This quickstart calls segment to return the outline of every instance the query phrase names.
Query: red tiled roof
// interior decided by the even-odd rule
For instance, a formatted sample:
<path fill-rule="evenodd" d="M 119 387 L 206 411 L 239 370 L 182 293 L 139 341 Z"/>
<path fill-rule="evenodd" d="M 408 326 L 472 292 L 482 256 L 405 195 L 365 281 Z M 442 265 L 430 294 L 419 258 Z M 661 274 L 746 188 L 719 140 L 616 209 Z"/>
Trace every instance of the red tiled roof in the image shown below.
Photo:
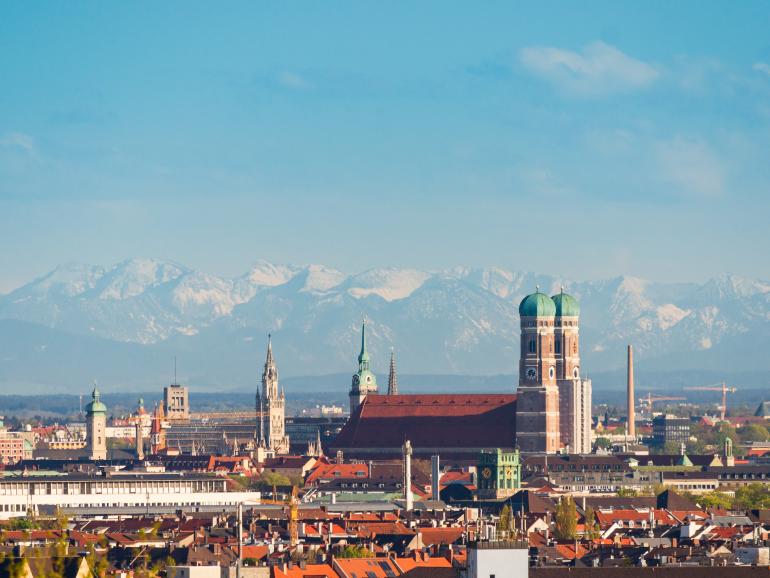
<path fill-rule="evenodd" d="M 576 555 L 576 544 L 557 544 L 555 547 L 557 552 L 560 557 L 566 559 L 570 560 L 575 559 Z M 586 555 L 589 551 L 588 549 L 580 544 L 577 544 L 577 557 L 581 558 Z"/>
<path fill-rule="evenodd" d="M 516 394 L 421 394 L 417 395 L 371 395 L 367 397 L 344 427 L 332 445 L 336 448 L 400 448 L 405 439 L 409 439 L 414 447 L 452 448 L 457 447 L 489 448 L 494 447 L 512 447 L 515 441 Z"/>
<path fill-rule="evenodd" d="M 259 560 L 266 557 L 269 553 L 269 547 L 265 545 L 244 545 L 242 557 L 245 558 L 249 558 Z"/>
<path fill-rule="evenodd" d="M 353 533 L 361 537 L 369 537 L 377 535 L 413 535 L 416 533 L 399 521 L 393 522 L 386 522 L 378 521 L 376 522 L 353 522 L 346 525 L 348 532 Z"/>
<path fill-rule="evenodd" d="M 723 539 L 728 540 L 735 537 L 744 536 L 751 532 L 754 528 L 750 527 L 745 527 L 738 526 L 734 527 L 714 527 L 708 530 L 706 534 L 709 538 L 716 539 Z"/>
<path fill-rule="evenodd" d="M 365 576 L 369 578 L 388 578 L 388 576 L 398 576 L 399 572 L 393 561 L 388 558 L 353 558 L 345 559 L 336 557 L 335 562 L 341 570 L 344 576 L 349 577 L 355 576 L 360 577 Z"/>
<path fill-rule="evenodd" d="M 418 531 L 421 535 L 422 542 L 426 545 L 443 544 L 452 544 L 458 541 L 462 536 L 464 531 L 463 528 L 419 528 Z"/>
<path fill-rule="evenodd" d="M 60 539 L 62 535 L 62 532 L 58 530 L 11 530 L 9 531 L 5 531 L 3 535 L 6 541 L 54 541 Z"/>
<path fill-rule="evenodd" d="M 324 464 L 311 471 L 306 480 L 306 484 L 311 484 L 322 479 L 331 479 L 368 478 L 369 474 L 369 468 L 367 464 Z"/>
<path fill-rule="evenodd" d="M 456 471 L 448 471 L 441 476 L 440 483 L 443 487 L 453 483 L 465 485 L 472 485 L 472 475 L 470 472 Z"/>
<path fill-rule="evenodd" d="M 432 557 L 417 553 L 413 556 L 400 558 L 395 558 L 395 563 L 402 573 L 405 573 L 417 567 L 426 568 L 451 568 L 452 566 L 448 559 L 441 557 Z"/>
<path fill-rule="evenodd" d="M 603 527 L 608 526 L 615 522 L 627 523 L 631 521 L 638 523 L 649 521 L 650 517 L 649 511 L 626 510 L 615 510 L 611 511 L 597 511 L 596 514 L 599 524 Z M 658 523 L 670 525 L 674 525 L 678 523 L 677 519 L 667 511 L 657 509 L 653 511 L 654 520 Z"/>

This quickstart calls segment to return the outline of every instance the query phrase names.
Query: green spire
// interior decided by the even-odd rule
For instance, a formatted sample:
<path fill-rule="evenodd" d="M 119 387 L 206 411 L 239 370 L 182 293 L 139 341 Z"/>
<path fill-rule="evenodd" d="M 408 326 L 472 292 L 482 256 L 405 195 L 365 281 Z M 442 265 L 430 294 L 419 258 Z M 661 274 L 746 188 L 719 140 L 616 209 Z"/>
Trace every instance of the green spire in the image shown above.
<path fill-rule="evenodd" d="M 359 367 L 360 370 L 369 370 L 370 357 L 367 349 L 366 336 L 366 320 L 364 319 L 362 323 L 361 345 L 361 349 L 360 353 L 358 357 Z"/>
<path fill-rule="evenodd" d="M 363 391 L 367 393 L 377 393 L 377 387 L 376 378 L 370 369 L 370 357 L 367 346 L 366 335 L 366 320 L 364 319 L 362 323 L 361 344 L 361 349 L 358 358 L 359 367 L 358 371 L 354 376 L 352 390 L 356 392 Z"/>

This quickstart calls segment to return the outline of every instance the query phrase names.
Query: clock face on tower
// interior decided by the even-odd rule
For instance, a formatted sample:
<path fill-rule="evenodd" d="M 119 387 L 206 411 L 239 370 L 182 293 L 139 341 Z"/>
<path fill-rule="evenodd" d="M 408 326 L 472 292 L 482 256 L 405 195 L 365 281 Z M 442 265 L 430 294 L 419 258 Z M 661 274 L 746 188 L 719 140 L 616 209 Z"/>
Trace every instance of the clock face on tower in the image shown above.
<path fill-rule="evenodd" d="M 528 380 L 533 380 L 536 378 L 537 374 L 536 369 L 531 367 L 526 369 L 526 376 Z"/>
<path fill-rule="evenodd" d="M 353 383 L 354 385 L 358 385 L 359 383 L 359 377 L 358 375 L 354 375 L 353 379 Z"/>
<path fill-rule="evenodd" d="M 485 467 L 482 471 L 482 475 L 485 479 L 489 479 L 491 477 L 492 473 L 491 469 L 489 467 Z"/>

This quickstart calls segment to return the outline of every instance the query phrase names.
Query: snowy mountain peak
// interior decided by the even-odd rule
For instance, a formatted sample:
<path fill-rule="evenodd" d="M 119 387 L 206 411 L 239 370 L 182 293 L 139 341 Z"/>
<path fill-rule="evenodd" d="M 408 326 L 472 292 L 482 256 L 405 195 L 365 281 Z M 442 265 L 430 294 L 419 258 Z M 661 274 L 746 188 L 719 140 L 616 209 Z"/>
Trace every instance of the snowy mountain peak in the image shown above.
<path fill-rule="evenodd" d="M 629 276 L 597 281 L 572 282 L 555 276 L 503 269 L 458 267 L 435 272 L 412 269 L 376 268 L 352 276 L 322 265 L 292 266 L 259 261 L 242 276 L 230 280 L 190 269 L 176 263 L 153 259 L 133 259 L 108 267 L 68 264 L 0 298 L 0 319 L 22 320 L 73 334 L 151 345 L 170 340 L 171 346 L 200 347 L 205 351 L 244 346 L 248 337 L 274 331 L 302 357 L 294 359 L 294 372 L 336 371 L 346 366 L 357 346 L 351 327 L 357 327 L 362 314 L 373 321 L 372 348 L 384 364 L 391 344 L 404 349 L 404 363 L 408 366 L 410 354 L 426 366 L 412 368 L 416 372 L 509 372 L 516 363 L 518 347 L 518 301 L 539 286 L 543 292 L 556 293 L 562 285 L 581 302 L 581 328 L 586 366 L 595 370 L 622 365 L 624 344 L 634 343 L 641 360 L 674 359 L 681 364 L 708 350 L 710 363 L 737 363 L 737 355 L 720 357 L 720 351 L 746 351 L 748 357 L 740 361 L 752 367 L 765 362 L 762 356 L 750 355 L 756 344 L 770 341 L 770 284 L 764 281 L 728 275 L 700 284 L 661 284 Z"/>
<path fill-rule="evenodd" d="M 286 283 L 294 277 L 299 271 L 299 269 L 288 265 L 277 265 L 261 260 L 254 265 L 244 277 L 249 283 L 258 286 L 272 287 L 282 285 Z"/>
<path fill-rule="evenodd" d="M 387 301 L 391 301 L 408 298 L 415 290 L 420 288 L 431 275 L 427 272 L 411 269 L 381 268 L 367 271 L 361 274 L 350 277 L 346 284 L 348 294 L 355 298 L 362 298 L 372 295 L 376 295 Z"/>
<path fill-rule="evenodd" d="M 175 264 L 154 259 L 134 258 L 115 265 L 112 269 L 106 271 L 94 288 L 98 293 L 100 299 L 107 299 L 122 300 L 140 295 L 149 289 L 157 287 L 179 278 L 188 271 Z"/>

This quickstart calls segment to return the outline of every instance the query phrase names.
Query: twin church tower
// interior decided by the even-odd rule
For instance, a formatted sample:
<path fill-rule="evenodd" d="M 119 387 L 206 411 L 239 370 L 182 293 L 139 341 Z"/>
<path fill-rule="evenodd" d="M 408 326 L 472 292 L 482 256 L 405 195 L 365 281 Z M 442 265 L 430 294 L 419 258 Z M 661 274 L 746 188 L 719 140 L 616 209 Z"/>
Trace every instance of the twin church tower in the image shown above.
<path fill-rule="evenodd" d="M 518 445 L 522 452 L 553 453 L 565 447 L 571 453 L 589 453 L 591 449 L 591 381 L 581 376 L 579 340 L 579 303 L 572 297 L 562 291 L 551 298 L 538 290 L 525 297 L 519 305 L 521 337 L 516 425 Z"/>

